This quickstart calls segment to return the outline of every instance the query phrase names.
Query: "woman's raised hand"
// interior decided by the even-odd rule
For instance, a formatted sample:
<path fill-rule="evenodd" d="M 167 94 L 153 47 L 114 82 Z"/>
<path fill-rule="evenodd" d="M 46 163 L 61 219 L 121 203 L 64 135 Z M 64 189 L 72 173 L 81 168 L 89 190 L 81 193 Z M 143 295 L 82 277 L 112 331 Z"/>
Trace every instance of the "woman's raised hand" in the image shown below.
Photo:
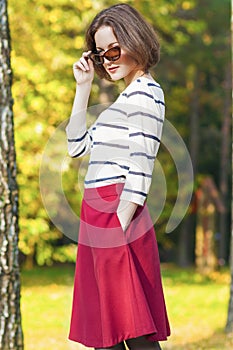
<path fill-rule="evenodd" d="M 94 68 L 93 63 L 89 57 L 87 56 L 92 52 L 90 51 L 83 53 L 81 58 L 76 62 L 73 65 L 73 73 L 76 81 L 78 85 L 79 85 L 90 82 L 91 83 L 94 77 Z"/>

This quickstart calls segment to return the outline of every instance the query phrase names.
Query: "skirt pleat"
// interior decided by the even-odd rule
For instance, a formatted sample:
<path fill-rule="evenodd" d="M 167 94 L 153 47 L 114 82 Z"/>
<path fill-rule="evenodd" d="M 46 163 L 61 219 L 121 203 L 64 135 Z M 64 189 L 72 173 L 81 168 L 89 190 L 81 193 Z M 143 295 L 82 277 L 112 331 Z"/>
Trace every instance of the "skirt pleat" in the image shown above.
<path fill-rule="evenodd" d="M 170 333 L 169 325 L 164 298 L 161 280 L 159 254 L 153 225 L 146 204 L 142 207 L 138 207 L 133 219 L 125 234 L 122 230 L 116 212 L 123 184 L 115 184 L 93 189 L 85 189 L 82 205 L 77 258 L 75 275 L 72 312 L 69 339 L 83 344 L 88 347 L 100 348 L 113 346 L 122 341 L 144 335 L 151 341 L 166 340 Z"/>

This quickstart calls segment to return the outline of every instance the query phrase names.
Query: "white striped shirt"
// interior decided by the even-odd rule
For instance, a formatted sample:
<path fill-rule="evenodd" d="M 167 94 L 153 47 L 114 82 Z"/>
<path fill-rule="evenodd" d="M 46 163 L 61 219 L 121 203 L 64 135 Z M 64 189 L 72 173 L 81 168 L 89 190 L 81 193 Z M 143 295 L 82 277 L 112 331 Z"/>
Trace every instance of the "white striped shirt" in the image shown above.
<path fill-rule="evenodd" d="M 157 154 L 160 143 L 165 112 L 164 94 L 159 84 L 152 79 L 144 77 L 141 77 L 134 81 L 121 93 L 116 101 L 99 115 L 95 123 L 87 131 L 85 119 L 83 117 L 77 118 L 75 127 L 70 128 L 66 128 L 68 143 L 68 150 L 71 157 L 81 157 L 90 152 L 90 158 L 84 186 L 87 188 L 103 186 L 119 182 L 124 182 L 124 187 L 121 195 L 121 199 L 143 205 L 148 194 L 151 182 L 154 165 L 154 161 Z"/>

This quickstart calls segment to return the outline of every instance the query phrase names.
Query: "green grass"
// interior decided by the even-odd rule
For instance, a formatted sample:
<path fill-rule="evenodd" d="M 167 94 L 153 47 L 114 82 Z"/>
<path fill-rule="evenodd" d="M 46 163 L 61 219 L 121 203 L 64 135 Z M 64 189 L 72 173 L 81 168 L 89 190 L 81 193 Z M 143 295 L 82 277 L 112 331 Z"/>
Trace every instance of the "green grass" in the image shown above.
<path fill-rule="evenodd" d="M 164 350 L 228 350 L 233 349 L 233 339 L 225 334 L 223 330 L 225 326 L 229 293 L 229 284 L 230 280 L 228 272 L 216 273 L 207 278 L 196 273 L 193 269 L 183 270 L 170 266 L 163 265 L 162 270 L 165 295 L 172 331 L 172 335 L 167 342 L 161 343 Z M 61 350 L 82 350 L 87 349 L 67 340 L 71 307 L 74 267 L 65 265 L 60 267 L 38 268 L 22 272 L 22 296 L 21 303 L 25 346 L 25 350 L 48 350 L 52 349 Z"/>

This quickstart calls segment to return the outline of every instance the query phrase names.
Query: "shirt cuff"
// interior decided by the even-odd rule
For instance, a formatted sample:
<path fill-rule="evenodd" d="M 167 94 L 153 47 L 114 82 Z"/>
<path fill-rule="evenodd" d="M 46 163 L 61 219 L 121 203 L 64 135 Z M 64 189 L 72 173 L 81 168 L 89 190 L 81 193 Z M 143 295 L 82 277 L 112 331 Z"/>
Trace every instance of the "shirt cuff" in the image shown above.
<path fill-rule="evenodd" d="M 121 200 L 123 200 L 135 203 L 141 206 L 143 206 L 147 197 L 147 195 L 142 192 L 138 191 L 134 190 L 136 191 L 129 190 L 124 188 L 121 194 L 120 199 Z"/>

